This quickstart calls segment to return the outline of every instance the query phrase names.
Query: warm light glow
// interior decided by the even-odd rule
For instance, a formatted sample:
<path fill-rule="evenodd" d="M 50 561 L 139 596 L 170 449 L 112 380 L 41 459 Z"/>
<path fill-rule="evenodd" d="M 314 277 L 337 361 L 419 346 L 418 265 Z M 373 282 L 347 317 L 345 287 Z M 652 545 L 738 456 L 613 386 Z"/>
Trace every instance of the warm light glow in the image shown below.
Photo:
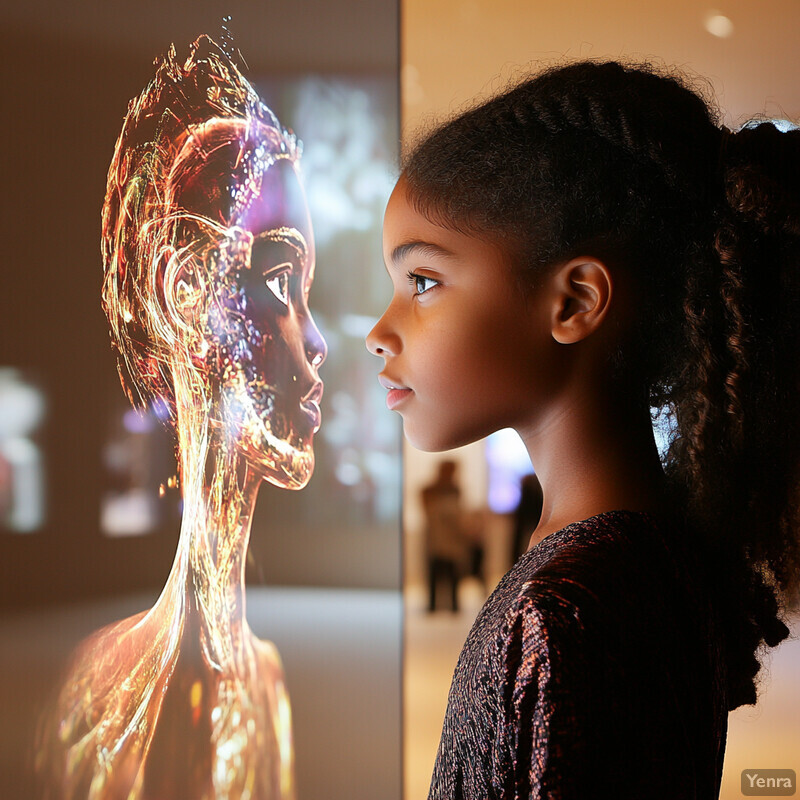
<path fill-rule="evenodd" d="M 425 98 L 425 93 L 420 81 L 419 70 L 412 64 L 404 64 L 401 70 L 401 83 L 403 99 L 403 103 L 407 105 L 416 105 L 422 102 Z"/>
<path fill-rule="evenodd" d="M 728 38 L 734 33 L 734 25 L 730 18 L 716 10 L 712 10 L 707 14 L 704 25 L 707 31 L 714 36 L 720 38 Z"/>
<path fill-rule="evenodd" d="M 222 48 L 201 36 L 182 65 L 173 50 L 157 62 L 156 78 L 130 105 L 109 172 L 103 217 L 104 303 L 117 353 L 124 388 L 137 404 L 150 407 L 177 432 L 180 470 L 166 485 L 181 488 L 184 510 L 177 554 L 167 584 L 154 608 L 95 633 L 75 654 L 50 725 L 45 727 L 39 765 L 49 772 L 54 796 L 84 800 L 176 797 L 294 799 L 291 711 L 276 647 L 253 636 L 245 618 L 244 567 L 256 494 L 263 479 L 283 488 L 302 489 L 314 470 L 313 437 L 319 427 L 321 384 L 317 372 L 327 350 L 306 306 L 314 271 L 314 242 L 297 167 L 301 146 L 284 130 Z"/>

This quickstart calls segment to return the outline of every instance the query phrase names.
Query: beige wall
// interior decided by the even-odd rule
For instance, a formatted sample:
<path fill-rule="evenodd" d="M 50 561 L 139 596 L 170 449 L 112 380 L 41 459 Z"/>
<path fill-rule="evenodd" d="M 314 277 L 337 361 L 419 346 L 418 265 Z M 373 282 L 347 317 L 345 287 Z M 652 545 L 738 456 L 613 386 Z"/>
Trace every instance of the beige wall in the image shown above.
<path fill-rule="evenodd" d="M 491 94 L 528 66 L 582 57 L 617 57 L 654 60 L 658 63 L 675 64 L 709 79 L 726 113 L 725 119 L 732 124 L 760 112 L 772 116 L 800 116 L 800 84 L 797 80 L 800 64 L 796 30 L 800 29 L 800 3 L 795 0 L 710 0 L 707 4 L 690 0 L 661 0 L 649 4 L 620 0 L 530 0 L 404 0 L 402 24 L 403 108 L 406 130 L 413 130 L 427 115 L 449 113 L 478 94 Z M 733 22 L 733 33 L 727 38 L 718 38 L 705 31 L 704 22 L 709 13 L 723 13 Z"/>

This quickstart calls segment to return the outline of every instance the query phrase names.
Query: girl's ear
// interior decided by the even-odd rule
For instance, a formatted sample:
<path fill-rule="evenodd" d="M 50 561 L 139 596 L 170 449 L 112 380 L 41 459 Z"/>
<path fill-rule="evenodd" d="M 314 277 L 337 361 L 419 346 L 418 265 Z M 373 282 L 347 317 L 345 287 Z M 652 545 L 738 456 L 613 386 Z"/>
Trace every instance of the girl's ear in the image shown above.
<path fill-rule="evenodd" d="M 593 257 L 576 257 L 558 268 L 552 277 L 552 286 L 555 292 L 551 330 L 553 338 L 559 343 L 570 344 L 583 340 L 598 329 L 608 314 L 613 293 L 613 282 L 610 272 L 603 262 Z"/>

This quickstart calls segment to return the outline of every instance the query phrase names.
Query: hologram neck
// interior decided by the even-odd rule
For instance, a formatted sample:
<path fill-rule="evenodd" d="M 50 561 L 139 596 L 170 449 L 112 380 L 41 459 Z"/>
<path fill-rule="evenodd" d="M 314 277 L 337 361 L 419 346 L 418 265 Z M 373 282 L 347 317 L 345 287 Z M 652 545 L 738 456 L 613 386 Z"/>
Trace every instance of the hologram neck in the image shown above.
<path fill-rule="evenodd" d="M 167 588 L 182 594 L 182 604 L 191 625 L 200 627 L 208 644 L 208 655 L 216 661 L 224 661 L 232 645 L 239 645 L 245 624 L 245 566 L 253 513 L 262 476 L 254 472 L 223 429 L 210 423 L 207 408 L 195 394 L 179 392 L 176 386 L 178 413 L 177 423 L 181 489 L 183 508 L 180 540 Z"/>

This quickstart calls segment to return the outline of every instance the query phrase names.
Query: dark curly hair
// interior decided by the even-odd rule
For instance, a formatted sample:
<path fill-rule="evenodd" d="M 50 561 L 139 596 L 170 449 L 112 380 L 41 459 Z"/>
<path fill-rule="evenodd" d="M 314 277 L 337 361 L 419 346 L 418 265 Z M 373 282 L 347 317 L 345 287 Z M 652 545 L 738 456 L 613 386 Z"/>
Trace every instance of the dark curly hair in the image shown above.
<path fill-rule="evenodd" d="M 619 377 L 672 419 L 671 445 L 664 459 L 665 470 L 703 560 L 723 625 L 729 709 L 755 702 L 760 650 L 777 645 L 789 632 L 781 618 L 797 605 L 800 582 L 799 506 L 800 420 L 796 411 L 800 296 L 800 131 L 781 132 L 769 122 L 746 127 L 735 134 L 720 126 L 714 108 L 678 76 L 660 74 L 650 66 L 588 61 L 549 69 L 433 130 L 404 158 L 403 171 L 407 192 L 416 209 L 433 221 L 461 232 L 491 237 L 506 250 L 524 287 L 532 287 L 544 267 L 589 252 L 631 275 L 642 311 L 611 362 Z"/>

